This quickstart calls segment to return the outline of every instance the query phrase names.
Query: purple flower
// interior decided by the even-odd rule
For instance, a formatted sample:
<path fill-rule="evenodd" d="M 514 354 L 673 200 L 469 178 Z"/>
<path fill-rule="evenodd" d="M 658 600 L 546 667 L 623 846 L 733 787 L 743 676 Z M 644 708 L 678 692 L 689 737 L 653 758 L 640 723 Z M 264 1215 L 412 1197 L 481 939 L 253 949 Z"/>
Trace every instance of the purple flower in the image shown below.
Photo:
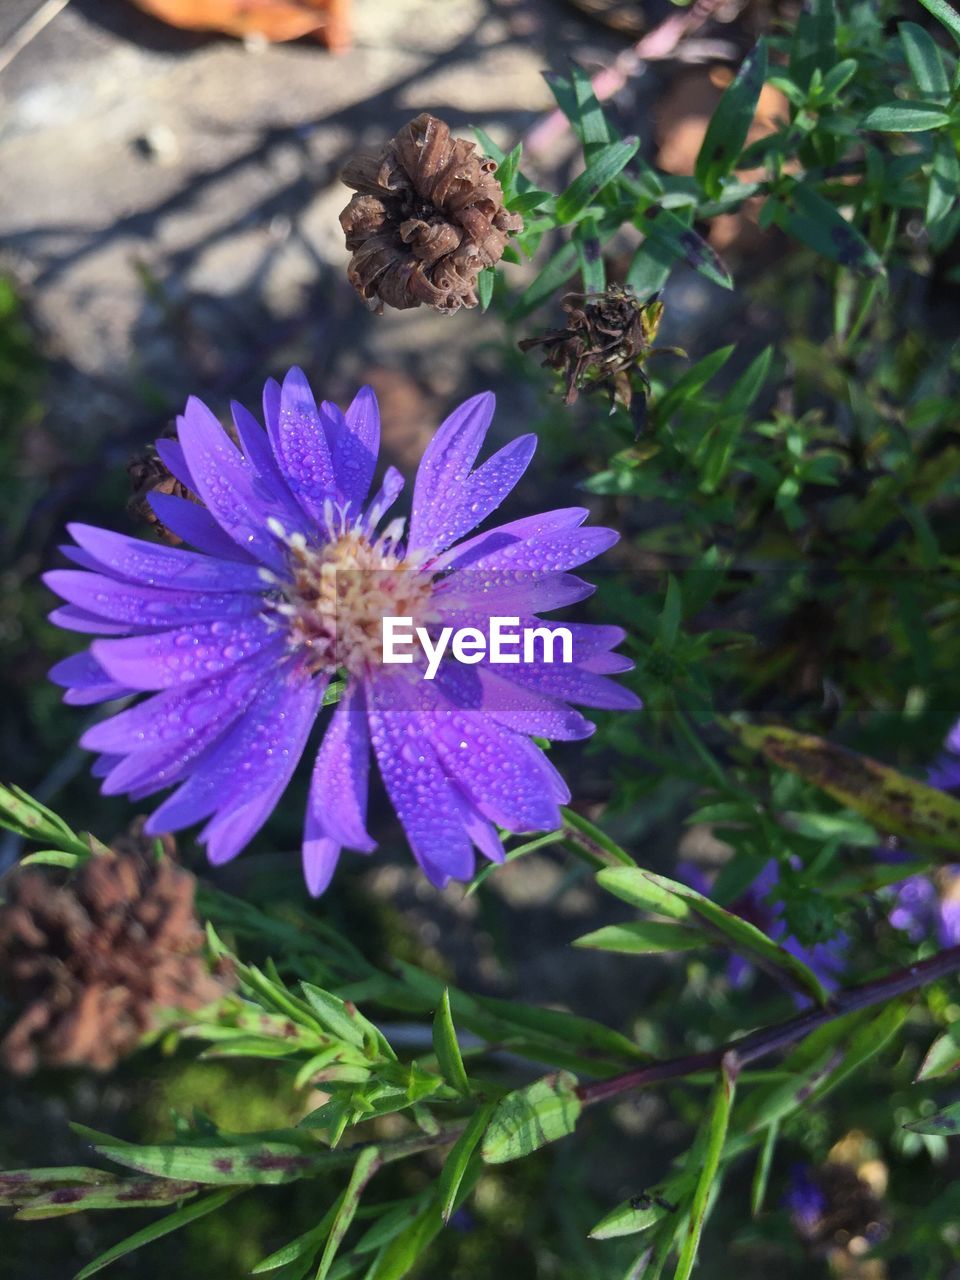
<path fill-rule="evenodd" d="M 613 530 L 581 527 L 588 511 L 572 507 L 518 520 L 461 541 L 500 505 L 530 463 L 537 439 L 522 435 L 474 469 L 495 405 L 490 393 L 466 401 L 442 424 L 425 452 L 415 481 L 409 534 L 400 519 L 380 527 L 404 483 L 391 467 L 372 501 L 367 500 L 379 450 L 379 415 L 373 392 L 362 390 L 345 413 L 326 401 L 318 407 L 303 374 L 294 368 L 281 386 L 270 380 L 263 393 L 266 430 L 240 405 L 233 406 L 237 445 L 203 404 L 192 398 L 178 424 L 178 441 L 157 442 L 163 463 L 202 503 L 155 493 L 150 499 L 162 523 L 197 550 L 161 546 L 84 525 L 69 526 L 76 544 L 64 550 L 79 568 L 54 571 L 44 581 L 68 603 L 50 615 L 59 626 L 97 636 L 88 650 L 56 665 L 50 674 L 72 704 L 91 704 L 143 692 L 152 695 L 89 729 L 80 744 L 101 754 L 93 766 L 105 793 L 142 797 L 173 786 L 145 827 L 150 835 L 206 822 L 199 836 L 217 865 L 236 856 L 268 819 L 290 781 L 335 675 L 345 681 L 315 759 L 306 817 L 302 859 L 309 891 L 318 895 L 329 883 L 342 847 L 369 853 L 375 846 L 365 827 L 371 745 L 386 788 L 418 863 L 436 886 L 473 874 L 474 846 L 493 861 L 505 856 L 496 827 L 521 833 L 556 828 L 569 790 L 532 738 L 583 739 L 595 727 L 568 704 L 627 709 L 640 705 L 634 695 L 605 677 L 633 666 L 613 650 L 625 634 L 617 627 L 569 624 L 571 660 L 551 663 L 524 653 L 517 665 L 444 661 L 431 681 L 419 657 L 409 665 L 383 665 L 382 619 L 408 616 L 434 639 L 444 626 L 481 626 L 493 616 L 511 616 L 535 627 L 538 613 L 583 599 L 593 588 L 567 571 L 598 555 L 618 539 Z"/>
<path fill-rule="evenodd" d="M 810 1167 L 803 1164 L 795 1164 L 790 1168 L 788 1188 L 783 1198 L 783 1203 L 790 1213 L 792 1221 L 800 1234 L 805 1237 L 814 1235 L 828 1207 L 828 1200 L 822 1189 L 814 1179 Z"/>
<path fill-rule="evenodd" d="M 909 877 L 894 887 L 893 905 L 888 918 L 893 927 L 906 933 L 910 941 L 917 944 L 934 937 L 943 947 L 960 944 L 960 867 L 947 865 L 941 868 L 932 876 L 918 874 Z M 946 792 L 960 788 L 960 721 L 947 735 L 942 752 L 927 771 L 927 784 Z"/>
<path fill-rule="evenodd" d="M 779 884 L 779 864 L 772 859 L 766 863 L 752 883 L 738 899 L 730 904 L 729 909 L 762 931 L 811 969 L 826 990 L 835 990 L 845 968 L 849 939 L 842 931 L 823 941 L 806 945 L 790 934 L 781 903 L 772 900 Z M 705 896 L 710 896 L 710 884 L 702 870 L 693 864 L 682 863 L 677 867 L 680 878 Z M 743 985 L 753 972 L 753 966 L 741 956 L 731 955 L 728 964 L 728 978 L 735 987 Z"/>

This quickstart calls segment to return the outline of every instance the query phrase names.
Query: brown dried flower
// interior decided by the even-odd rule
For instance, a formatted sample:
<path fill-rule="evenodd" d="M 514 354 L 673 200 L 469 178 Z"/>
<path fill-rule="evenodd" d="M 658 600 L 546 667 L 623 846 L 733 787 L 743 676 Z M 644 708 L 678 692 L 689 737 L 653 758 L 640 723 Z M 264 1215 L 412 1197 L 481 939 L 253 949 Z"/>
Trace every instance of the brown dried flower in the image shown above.
<path fill-rule="evenodd" d="M 665 349 L 683 355 L 677 348 L 655 348 L 653 344 L 662 316 L 663 304 L 656 298 L 643 302 L 631 290 L 614 285 L 605 292 L 596 294 L 567 294 L 561 305 L 568 318 L 566 328 L 550 330 L 536 337 L 519 341 L 518 346 L 525 351 L 541 345 L 545 350 L 543 366 L 561 371 L 565 381 L 565 404 L 575 404 L 580 392 L 607 387 L 612 401 L 630 409 L 634 392 L 630 374 L 635 372 L 645 393 L 649 390 L 649 380 L 642 366 L 649 356 Z"/>
<path fill-rule="evenodd" d="M 505 210 L 501 185 L 495 180 L 496 162 L 477 154 L 475 143 L 452 138 L 447 124 L 425 112 L 401 129 L 378 156 L 358 156 L 350 160 L 341 174 L 343 182 L 357 192 L 339 217 L 352 256 L 348 268 L 348 278 L 361 296 L 402 310 L 425 304 L 445 313 L 477 305 L 476 281 L 480 271 L 499 262 L 510 234 L 522 230 L 522 217 Z"/>
<path fill-rule="evenodd" d="M 172 545 L 179 545 L 183 540 L 163 525 L 149 501 L 149 494 L 157 493 L 197 500 L 188 488 L 174 477 L 158 455 L 155 447 L 151 445 L 146 453 L 131 458 L 126 467 L 132 491 L 127 503 L 127 513 L 131 519 L 151 524 L 159 536 Z M 163 435 L 172 437 L 175 433 L 174 428 L 168 428 Z"/>
<path fill-rule="evenodd" d="M 0 965 L 9 994 L 21 1011 L 0 1045 L 0 1059 L 10 1071 L 26 1075 L 41 1066 L 84 1066 L 103 1071 L 112 1068 L 155 1025 L 158 1013 L 169 1008 L 196 1009 L 217 999 L 234 983 L 228 968 L 212 973 L 204 954 L 204 932 L 194 913 L 195 878 L 170 860 L 147 851 L 155 842 L 140 840 L 136 832 L 116 842 L 124 847 L 92 857 L 67 883 L 59 886 L 40 871 L 24 870 L 11 879 L 7 901 L 0 909 Z"/>

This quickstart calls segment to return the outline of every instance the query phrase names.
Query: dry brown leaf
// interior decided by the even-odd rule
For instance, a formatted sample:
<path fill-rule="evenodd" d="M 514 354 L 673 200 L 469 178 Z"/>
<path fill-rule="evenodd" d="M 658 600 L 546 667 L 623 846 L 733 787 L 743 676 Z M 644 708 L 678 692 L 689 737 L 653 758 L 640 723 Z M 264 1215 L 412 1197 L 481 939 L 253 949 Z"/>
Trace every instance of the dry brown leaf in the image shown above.
<path fill-rule="evenodd" d="M 311 35 L 321 40 L 332 50 L 337 51 L 348 47 L 350 42 L 349 11 L 350 0 L 132 0 L 136 5 L 149 14 L 181 29 L 220 32 L 242 38 L 253 36 L 272 42 L 288 41 Z"/>

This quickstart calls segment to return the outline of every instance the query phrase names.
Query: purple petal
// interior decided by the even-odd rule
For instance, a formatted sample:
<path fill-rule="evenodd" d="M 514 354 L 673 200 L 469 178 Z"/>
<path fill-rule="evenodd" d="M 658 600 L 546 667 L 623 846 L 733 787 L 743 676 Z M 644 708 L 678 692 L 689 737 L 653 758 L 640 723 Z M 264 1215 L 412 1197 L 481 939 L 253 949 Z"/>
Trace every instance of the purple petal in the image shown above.
<path fill-rule="evenodd" d="M 71 656 L 56 663 L 47 674 L 52 682 L 68 689 L 63 701 L 71 705 L 88 705 L 125 696 L 134 691 L 129 686 L 116 681 L 107 673 L 89 650 Z"/>
<path fill-rule="evenodd" d="M 396 500 L 404 486 L 404 479 L 398 470 L 390 465 L 387 469 L 380 487 L 372 502 L 368 506 L 362 522 L 363 527 L 368 534 L 372 533 L 380 521 Z"/>
<path fill-rule="evenodd" d="M 459 484 L 452 480 L 449 486 L 438 493 L 431 503 L 427 523 L 429 541 L 416 542 L 411 530 L 411 546 L 416 550 L 441 550 L 474 528 L 498 506 L 512 490 L 529 465 L 537 444 L 536 435 L 526 435 L 513 440 Z"/>
<path fill-rule="evenodd" d="M 498 725 L 480 713 L 459 708 L 438 689 L 420 684 L 421 721 L 446 773 L 456 780 L 471 802 L 484 817 L 502 827 L 515 832 L 552 830 L 560 826 L 561 819 L 553 794 L 554 778 L 546 768 L 543 753 L 523 736 Z"/>
<path fill-rule="evenodd" d="M 218 558 L 248 563 L 252 556 L 252 550 L 242 549 L 220 526 L 209 511 L 195 503 L 174 495 L 154 492 L 147 495 L 150 505 L 162 524 L 173 533 L 205 554 Z"/>
<path fill-rule="evenodd" d="M 166 438 L 160 438 L 154 443 L 159 459 L 173 476 L 192 493 L 196 493 L 196 488 L 185 457 L 183 449 L 179 441 Z"/>
<path fill-rule="evenodd" d="M 505 849 L 493 824 L 483 817 L 468 805 L 466 811 L 464 821 L 465 828 L 472 841 L 484 856 L 496 863 L 502 863 L 506 856 Z"/>
<path fill-rule="evenodd" d="M 443 549 L 452 539 L 446 536 L 447 527 L 456 508 L 463 500 L 463 491 L 474 462 L 488 430 L 494 412 L 495 398 L 491 393 L 484 393 L 470 399 L 460 406 L 441 424 L 427 448 L 419 465 L 414 488 L 409 544 L 413 551 L 435 551 Z"/>
<path fill-rule="evenodd" d="M 79 523 L 66 526 L 76 542 L 90 558 L 87 562 L 77 560 L 85 566 L 148 586 L 175 587 L 179 590 L 246 591 L 263 592 L 263 585 L 257 565 L 221 559 L 187 550 L 149 542 Z M 199 512 L 203 510 L 190 502 L 189 509 Z M 237 551 L 232 543 L 228 543 L 231 553 Z"/>
<path fill-rule="evenodd" d="M 307 813 L 306 840 L 329 837 L 339 843 L 364 852 L 372 851 L 376 845 L 365 829 L 370 746 L 366 722 L 366 710 L 362 690 L 354 686 L 348 689 L 337 705 L 319 750 L 312 778 Z"/>
<path fill-rule="evenodd" d="M 278 637 L 272 646 L 265 647 L 252 662 L 239 663 L 221 674 L 170 688 L 91 727 L 80 739 L 80 745 L 87 750 L 117 754 L 151 751 L 194 737 L 209 724 L 248 704 L 254 690 L 272 666 L 280 664 L 284 642 Z"/>
<path fill-rule="evenodd" d="M 266 522 L 272 516 L 282 519 L 285 510 L 267 496 L 258 494 L 254 488 L 255 473 L 233 444 L 212 412 L 198 399 L 190 397 L 184 415 L 178 420 L 179 438 L 195 484 L 195 491 L 224 532 L 239 546 L 273 568 L 283 569 L 284 557 Z"/>
<path fill-rule="evenodd" d="M 455 625 L 479 625 L 486 631 L 488 619 L 495 616 L 508 617 L 558 609 L 585 599 L 596 591 L 593 586 L 572 574 L 556 573 L 537 575 L 525 571 L 503 570 L 484 572 L 465 570 L 443 579 L 434 591 L 434 600 L 445 623 Z M 548 623 L 538 625 L 561 625 Z"/>
<path fill-rule="evenodd" d="M 99 615 L 110 621 L 136 625 L 176 627 L 198 622 L 253 616 L 262 609 L 261 597 L 244 593 L 214 593 L 194 591 L 175 591 L 118 581 L 112 578 L 79 570 L 55 570 L 43 575 L 44 584 L 69 603 L 95 616 Z"/>
<path fill-rule="evenodd" d="M 228 733 L 199 758 L 189 779 L 151 816 L 146 827 L 148 834 L 179 830 L 209 815 L 215 815 L 198 838 L 208 846 L 208 856 L 214 864 L 230 860 L 255 835 L 275 807 L 299 761 L 322 698 L 325 681 L 312 679 L 290 666 L 277 670 Z"/>
<path fill-rule="evenodd" d="M 376 396 L 370 387 L 364 387 L 358 393 L 342 417 L 333 441 L 333 464 L 339 499 L 358 510 L 366 498 L 371 484 L 379 450 L 380 432 L 380 417 Z"/>
<path fill-rule="evenodd" d="M 287 374 L 282 387 L 279 411 L 276 415 L 267 414 L 267 427 L 276 458 L 289 487 L 305 511 L 319 523 L 324 523 L 324 501 L 336 499 L 336 488 L 332 461 L 324 423 L 304 374 L 300 369 L 294 368 Z"/>
<path fill-rule="evenodd" d="M 561 508 L 535 516 L 523 518 L 497 527 L 460 543 L 436 558 L 426 562 L 433 568 L 465 568 L 483 564 L 486 558 L 508 547 L 515 547 L 530 540 L 578 528 L 590 514 L 587 508 Z"/>
<path fill-rule="evenodd" d="M 578 712 L 561 701 L 512 683 L 508 674 L 499 674 L 505 669 L 475 668 L 484 691 L 484 711 L 499 723 L 518 732 L 554 740 L 579 740 L 592 736 L 596 727 Z"/>
<path fill-rule="evenodd" d="M 52 610 L 48 616 L 50 622 L 64 629 L 84 634 L 92 634 L 106 636 L 115 636 L 126 635 L 135 630 L 139 631 L 148 629 L 140 625 L 115 623 L 104 620 L 75 607 L 67 605 Z"/>
<path fill-rule="evenodd" d="M 521 664 L 503 669 L 511 682 L 565 702 L 604 709 L 623 710 L 635 710 L 643 707 L 640 698 L 630 690 L 602 676 L 571 665 L 556 662 L 548 665 L 535 665 Z"/>
<path fill-rule="evenodd" d="M 277 632 L 261 616 L 226 622 L 208 622 L 149 635 L 94 641 L 92 652 L 109 677 L 138 690 L 160 690 L 184 683 L 203 679 L 259 652 Z"/>
<path fill-rule="evenodd" d="M 319 897 L 326 889 L 331 881 L 342 851 L 342 844 L 325 836 L 304 841 L 302 849 L 302 864 L 305 882 L 312 897 Z"/>
<path fill-rule="evenodd" d="M 456 568 L 461 572 L 499 570 L 503 569 L 538 572 L 568 570 L 583 564 L 601 554 L 618 541 L 619 535 L 616 531 L 599 526 L 547 532 L 479 554 L 481 548 L 475 548 L 470 557 L 469 565 L 460 560 L 454 560 L 443 567 Z"/>
<path fill-rule="evenodd" d="M 417 719 L 410 685 L 402 677 L 382 676 L 368 688 L 368 718 L 371 739 L 386 789 L 416 858 L 432 883 L 442 888 L 451 878 L 466 879 L 472 875 L 474 864 L 473 844 L 464 827 L 465 803 L 441 765 L 428 733 Z"/>

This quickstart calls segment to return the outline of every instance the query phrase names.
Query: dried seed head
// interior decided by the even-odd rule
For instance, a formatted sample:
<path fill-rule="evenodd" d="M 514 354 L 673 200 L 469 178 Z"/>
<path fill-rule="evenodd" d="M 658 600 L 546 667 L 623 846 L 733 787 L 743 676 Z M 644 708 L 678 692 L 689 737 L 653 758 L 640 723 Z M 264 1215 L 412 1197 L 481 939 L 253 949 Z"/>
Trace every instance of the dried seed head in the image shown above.
<path fill-rule="evenodd" d="M 163 525 L 149 501 L 150 493 L 166 494 L 197 501 L 197 499 L 185 485 L 175 478 L 157 454 L 155 447 L 151 445 L 146 453 L 132 457 L 128 462 L 126 468 L 130 481 L 131 493 L 127 503 L 127 513 L 132 520 L 149 523 L 161 538 L 172 545 L 180 545 L 182 540 Z M 163 433 L 164 437 L 175 438 L 175 428 L 171 425 Z"/>
<path fill-rule="evenodd" d="M 564 376 L 566 404 L 574 404 L 580 392 L 606 388 L 610 393 L 612 401 L 630 409 L 634 391 L 630 375 L 636 373 L 645 393 L 649 388 L 649 381 L 642 366 L 650 355 L 665 349 L 653 347 L 664 305 L 656 298 L 643 302 L 632 291 L 614 285 L 602 294 L 569 294 L 563 300 L 563 309 L 567 316 L 566 328 L 548 331 L 536 337 L 518 342 L 522 351 L 542 346 L 545 352 L 543 366 L 558 370 Z"/>
<path fill-rule="evenodd" d="M 91 858 L 66 884 L 58 885 L 40 871 L 25 870 L 11 879 L 6 903 L 0 909 L 0 963 L 8 993 L 21 1011 L 0 1045 L 0 1060 L 12 1073 L 27 1074 L 42 1066 L 84 1066 L 102 1071 L 112 1068 L 119 1058 L 132 1051 L 163 1009 L 194 1009 L 220 998 L 234 982 L 228 967 L 212 972 L 204 953 L 204 932 L 194 912 L 195 877 L 168 859 L 135 847 L 141 839 L 136 830 L 116 842 L 120 848 Z"/>
<path fill-rule="evenodd" d="M 360 155 L 347 162 L 341 179 L 356 192 L 339 217 L 351 255 L 348 277 L 361 297 L 403 310 L 425 304 L 445 313 L 477 305 L 476 282 L 480 271 L 499 262 L 510 234 L 522 230 L 522 218 L 505 210 L 502 190 L 495 178 L 496 162 L 477 154 L 475 144 L 451 137 L 447 124 L 428 114 L 422 114 L 399 131 L 378 156 Z"/>

